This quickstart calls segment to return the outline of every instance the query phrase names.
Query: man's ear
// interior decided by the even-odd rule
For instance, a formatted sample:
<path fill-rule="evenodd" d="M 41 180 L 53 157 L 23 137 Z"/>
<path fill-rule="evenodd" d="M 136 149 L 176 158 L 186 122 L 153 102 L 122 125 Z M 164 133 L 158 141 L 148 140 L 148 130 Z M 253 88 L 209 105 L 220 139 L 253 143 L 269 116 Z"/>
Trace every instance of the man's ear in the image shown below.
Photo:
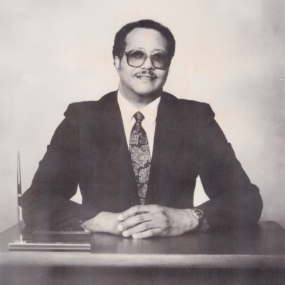
<path fill-rule="evenodd" d="M 121 61 L 118 56 L 115 56 L 114 63 L 115 67 L 117 71 L 118 75 L 120 75 L 121 65 Z"/>

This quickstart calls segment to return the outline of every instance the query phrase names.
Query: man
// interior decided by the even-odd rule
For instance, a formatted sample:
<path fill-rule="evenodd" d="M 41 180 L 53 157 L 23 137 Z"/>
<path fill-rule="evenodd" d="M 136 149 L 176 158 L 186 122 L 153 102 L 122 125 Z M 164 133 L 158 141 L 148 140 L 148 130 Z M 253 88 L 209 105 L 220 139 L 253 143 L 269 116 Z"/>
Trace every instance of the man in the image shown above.
<path fill-rule="evenodd" d="M 175 40 L 169 29 L 151 20 L 143 20 L 125 25 L 116 35 L 113 50 L 114 64 L 120 79 L 119 90 L 105 95 L 99 101 L 70 104 L 65 114 L 66 117 L 56 130 L 48 149 L 36 172 L 31 188 L 23 195 L 22 202 L 25 223 L 32 228 L 41 228 L 54 230 L 83 228 L 92 232 L 106 232 L 136 238 L 145 238 L 153 236 L 172 236 L 199 229 L 242 226 L 258 222 L 262 209 L 262 201 L 257 187 L 251 184 L 224 135 L 214 119 L 214 114 L 209 105 L 187 100 L 181 100 L 163 91 L 170 65 L 175 49 Z M 197 208 L 193 208 L 193 196 L 196 179 L 198 175 L 210 200 Z M 82 206 L 69 200 L 75 194 L 78 183 L 82 194 Z"/>

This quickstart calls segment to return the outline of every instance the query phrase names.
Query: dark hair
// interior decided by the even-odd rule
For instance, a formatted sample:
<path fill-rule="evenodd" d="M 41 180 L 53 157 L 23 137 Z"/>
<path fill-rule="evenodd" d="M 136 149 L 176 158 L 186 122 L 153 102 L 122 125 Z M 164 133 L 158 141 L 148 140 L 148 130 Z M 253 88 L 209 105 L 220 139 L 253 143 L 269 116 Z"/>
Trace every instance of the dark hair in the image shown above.
<path fill-rule="evenodd" d="M 171 60 L 174 55 L 175 51 L 175 40 L 173 35 L 169 29 L 161 24 L 152 20 L 151 20 L 145 19 L 147 20 L 141 20 L 136 22 L 132 22 L 127 24 L 124 26 L 116 33 L 114 41 L 113 52 L 113 56 L 114 60 L 116 55 L 117 56 L 121 59 L 123 56 L 125 51 L 126 43 L 126 37 L 133 29 L 138 28 L 143 28 L 156 30 L 159 32 L 166 38 L 167 42 L 167 50 L 170 60 Z"/>

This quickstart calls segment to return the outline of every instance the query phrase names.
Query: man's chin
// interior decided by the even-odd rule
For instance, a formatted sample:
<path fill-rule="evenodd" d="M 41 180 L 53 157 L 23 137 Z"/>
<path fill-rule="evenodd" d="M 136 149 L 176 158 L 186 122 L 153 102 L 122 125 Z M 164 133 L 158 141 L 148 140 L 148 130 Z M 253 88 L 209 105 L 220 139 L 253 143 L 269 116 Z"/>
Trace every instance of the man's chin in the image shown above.
<path fill-rule="evenodd" d="M 149 97 L 156 96 L 158 96 L 156 95 L 161 93 L 161 90 L 153 89 L 146 89 L 142 90 L 135 90 L 135 92 L 138 96 L 145 97 Z"/>

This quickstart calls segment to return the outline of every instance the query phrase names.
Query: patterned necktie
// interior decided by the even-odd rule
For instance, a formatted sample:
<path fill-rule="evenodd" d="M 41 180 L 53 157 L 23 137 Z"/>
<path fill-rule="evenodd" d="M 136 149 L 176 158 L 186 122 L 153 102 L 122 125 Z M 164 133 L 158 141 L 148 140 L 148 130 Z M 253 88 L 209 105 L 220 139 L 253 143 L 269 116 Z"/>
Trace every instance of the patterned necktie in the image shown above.
<path fill-rule="evenodd" d="M 131 155 L 132 164 L 138 189 L 138 193 L 141 205 L 144 205 L 146 197 L 148 185 L 150 169 L 151 159 L 148 141 L 147 135 L 145 131 L 142 127 L 141 123 L 144 118 L 143 113 L 138 112 L 133 115 L 136 121 L 131 131 L 130 139 L 129 144 L 129 151 Z"/>

